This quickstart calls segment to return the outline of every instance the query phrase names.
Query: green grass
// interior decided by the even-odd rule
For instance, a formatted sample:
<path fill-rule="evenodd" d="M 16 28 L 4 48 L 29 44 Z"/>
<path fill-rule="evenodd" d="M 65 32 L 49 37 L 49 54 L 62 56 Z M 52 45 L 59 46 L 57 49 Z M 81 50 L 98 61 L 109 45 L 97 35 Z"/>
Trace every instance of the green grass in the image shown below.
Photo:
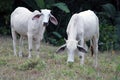
<path fill-rule="evenodd" d="M 24 57 L 21 57 L 23 58 L 13 56 L 12 39 L 9 37 L 0 37 L 0 80 L 120 80 L 120 52 L 115 52 L 115 54 L 110 53 L 112 52 L 107 52 L 99 53 L 98 60 L 99 63 L 97 68 L 94 68 L 92 64 L 93 64 L 93 59 L 88 52 L 88 54 L 86 54 L 85 61 L 85 65 L 81 66 L 80 63 L 79 59 L 77 55 L 75 57 L 75 62 L 71 64 L 67 64 L 66 59 L 67 61 L 67 53 L 65 52 L 61 54 L 55 54 L 55 49 L 56 51 L 57 47 L 52 46 L 48 44 L 42 43 L 40 49 L 40 59 L 36 58 L 35 53 L 34 51 L 32 55 L 32 58 L 30 59 L 27 58 L 28 53 L 27 48 L 27 41 L 25 41 L 24 48 Z M 17 45 L 17 49 L 18 51 L 18 47 Z"/>

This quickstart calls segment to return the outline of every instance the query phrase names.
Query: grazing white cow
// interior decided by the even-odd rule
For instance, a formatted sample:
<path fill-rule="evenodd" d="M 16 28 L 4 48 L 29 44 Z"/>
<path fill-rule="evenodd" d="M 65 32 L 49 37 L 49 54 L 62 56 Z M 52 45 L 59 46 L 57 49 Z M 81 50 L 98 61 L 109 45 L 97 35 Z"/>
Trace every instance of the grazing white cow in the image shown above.
<path fill-rule="evenodd" d="M 50 20 L 53 24 L 57 25 L 58 23 L 57 19 L 51 14 L 51 10 L 44 9 L 40 12 L 37 10 L 36 10 L 33 12 L 29 11 L 27 8 L 21 7 L 16 8 L 12 13 L 11 16 L 11 29 L 13 41 L 14 55 L 18 55 L 16 53 L 16 34 L 17 32 L 20 36 L 19 49 L 19 56 L 22 56 L 22 51 L 23 41 L 23 37 L 26 36 L 28 37 L 28 43 L 29 53 L 28 57 L 30 58 L 31 57 L 32 47 L 32 43 L 34 39 L 35 42 L 37 55 L 39 58 L 39 54 L 40 42 L 42 40 L 45 29 L 48 24 L 49 20 L 50 18 Z"/>
<path fill-rule="evenodd" d="M 58 53 L 66 49 L 64 48 L 67 48 L 68 53 L 68 57 L 67 61 L 70 62 L 74 62 L 74 52 L 77 51 L 78 51 L 78 55 L 80 56 L 81 60 L 81 64 L 84 64 L 84 53 L 88 52 L 87 51 L 86 41 L 90 40 L 90 42 L 92 54 L 94 53 L 95 55 L 95 68 L 97 65 L 97 61 L 98 47 L 99 31 L 99 22 L 98 18 L 93 11 L 90 10 L 84 11 L 77 14 L 77 13 L 72 16 L 67 27 L 67 30 L 66 31 L 68 36 L 68 40 L 66 40 L 66 44 L 63 45 L 59 48 L 58 49 L 56 52 Z"/>

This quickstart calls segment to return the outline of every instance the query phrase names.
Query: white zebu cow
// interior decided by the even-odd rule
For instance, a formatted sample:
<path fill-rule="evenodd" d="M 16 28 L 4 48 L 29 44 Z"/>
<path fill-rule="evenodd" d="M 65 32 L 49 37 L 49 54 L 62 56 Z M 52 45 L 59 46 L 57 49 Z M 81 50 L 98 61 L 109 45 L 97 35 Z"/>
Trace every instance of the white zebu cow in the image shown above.
<path fill-rule="evenodd" d="M 98 47 L 99 31 L 99 22 L 98 18 L 93 11 L 90 10 L 84 11 L 77 14 L 74 14 L 71 18 L 67 27 L 67 31 L 66 31 L 68 36 L 68 40 L 66 40 L 66 44 L 62 45 L 57 51 L 57 53 L 63 51 L 66 47 L 68 52 L 68 57 L 67 61 L 70 62 L 74 62 L 74 52 L 77 51 L 78 51 L 78 54 L 81 58 L 81 64 L 84 64 L 84 52 L 85 54 L 87 49 L 86 42 L 86 41 L 90 40 L 91 50 L 93 54 L 94 52 L 95 56 L 95 64 L 93 65 L 97 66 L 97 61 Z"/>
<path fill-rule="evenodd" d="M 51 10 L 46 10 L 48 9 L 41 10 L 41 12 L 40 12 L 37 10 L 36 10 L 33 12 L 29 11 L 27 8 L 21 7 L 16 8 L 12 13 L 11 16 L 11 29 L 13 41 L 14 55 L 18 55 L 16 53 L 16 34 L 17 32 L 20 36 L 19 49 L 19 56 L 22 56 L 22 51 L 23 41 L 23 37 L 26 36 L 28 37 L 29 53 L 28 57 L 30 58 L 31 57 L 32 47 L 32 43 L 33 39 L 35 42 L 37 55 L 39 58 L 39 54 L 40 42 L 42 40 L 45 29 L 45 25 L 46 27 L 50 18 L 50 20 L 51 22 L 56 25 L 58 24 L 57 19 L 51 14 Z"/>

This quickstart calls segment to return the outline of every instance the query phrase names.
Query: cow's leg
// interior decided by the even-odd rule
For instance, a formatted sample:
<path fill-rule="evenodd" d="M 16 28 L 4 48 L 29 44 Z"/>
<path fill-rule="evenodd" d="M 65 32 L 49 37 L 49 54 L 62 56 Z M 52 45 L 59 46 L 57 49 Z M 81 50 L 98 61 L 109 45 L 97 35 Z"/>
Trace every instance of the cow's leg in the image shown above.
<path fill-rule="evenodd" d="M 21 36 L 20 36 L 19 45 L 19 57 L 22 57 L 23 52 L 22 54 L 23 41 L 23 37 Z"/>
<path fill-rule="evenodd" d="M 14 56 L 17 56 L 16 49 L 16 33 L 12 27 L 11 29 L 13 41 L 13 46 L 14 52 Z"/>
<path fill-rule="evenodd" d="M 40 40 L 42 40 L 44 35 L 45 29 L 45 27 L 42 27 L 40 35 Z"/>
<path fill-rule="evenodd" d="M 32 46 L 33 35 L 29 33 L 28 34 L 28 45 L 29 53 L 28 58 L 31 58 Z"/>
<path fill-rule="evenodd" d="M 84 58 L 85 54 L 82 52 L 78 52 L 78 57 L 79 55 L 81 65 L 85 64 L 84 63 L 85 56 Z"/>
<path fill-rule="evenodd" d="M 38 35 L 35 42 L 36 48 L 36 52 L 38 59 L 39 57 L 39 55 L 40 51 L 39 53 L 40 45 L 40 37 Z"/>
<path fill-rule="evenodd" d="M 82 66 L 84 64 L 85 54 L 85 53 L 78 51 L 78 55 L 80 58 L 80 62 Z M 81 37 L 79 39 L 80 41 L 79 46 L 80 44 L 83 48 L 85 46 L 84 42 L 85 44 L 84 39 L 84 34 L 81 33 Z"/>
<path fill-rule="evenodd" d="M 99 38 L 95 37 L 93 39 L 93 48 L 94 56 L 93 54 L 94 60 L 94 66 L 97 67 L 98 63 L 98 58 L 97 60 L 98 54 L 98 39 Z"/>

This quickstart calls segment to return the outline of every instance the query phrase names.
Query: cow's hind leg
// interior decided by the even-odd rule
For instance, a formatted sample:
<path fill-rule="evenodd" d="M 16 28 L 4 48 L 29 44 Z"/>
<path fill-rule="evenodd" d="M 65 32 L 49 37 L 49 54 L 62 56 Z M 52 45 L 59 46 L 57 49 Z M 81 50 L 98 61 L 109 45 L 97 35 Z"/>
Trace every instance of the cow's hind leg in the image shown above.
<path fill-rule="evenodd" d="M 19 45 L 19 57 L 22 57 L 23 55 L 22 49 L 23 45 L 23 38 L 24 37 L 20 36 Z"/>
<path fill-rule="evenodd" d="M 93 54 L 94 60 L 94 66 L 97 67 L 98 63 L 98 58 L 97 60 L 98 56 L 98 38 L 94 37 L 93 38 L 93 50 L 94 56 Z"/>
<path fill-rule="evenodd" d="M 16 49 L 16 33 L 14 29 L 12 27 L 11 29 L 13 41 L 13 44 L 14 56 L 17 56 Z"/>

